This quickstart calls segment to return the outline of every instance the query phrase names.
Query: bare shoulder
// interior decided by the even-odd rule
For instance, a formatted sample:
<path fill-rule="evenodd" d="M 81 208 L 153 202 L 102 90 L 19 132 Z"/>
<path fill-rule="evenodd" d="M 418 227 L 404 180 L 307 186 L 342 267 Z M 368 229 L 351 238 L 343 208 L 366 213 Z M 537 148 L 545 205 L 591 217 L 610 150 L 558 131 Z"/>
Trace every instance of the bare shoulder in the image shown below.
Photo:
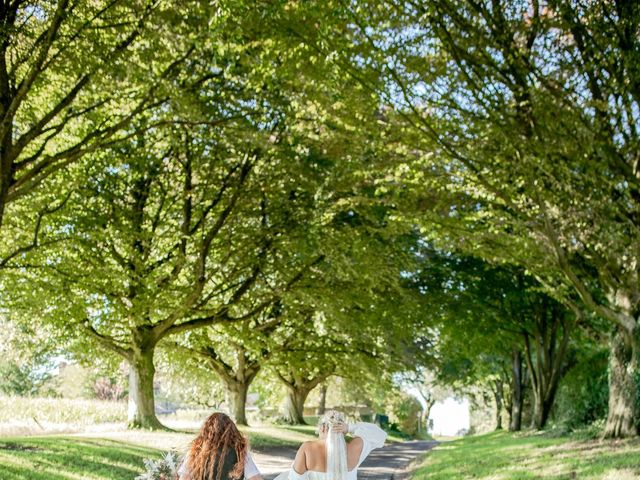
<path fill-rule="evenodd" d="M 309 441 L 305 441 L 302 443 L 300 448 L 302 448 L 306 450 L 308 450 L 316 448 L 319 442 L 316 440 L 307 440 Z"/>
<path fill-rule="evenodd" d="M 364 443 L 362 438 L 358 437 L 354 437 L 347 445 L 347 459 L 348 467 L 350 470 L 356 467 L 360 458 L 362 451 Z"/>
<path fill-rule="evenodd" d="M 308 470 L 307 459 L 309 455 L 311 441 L 307 441 L 302 443 L 299 448 L 296 454 L 294 461 L 293 467 L 296 472 L 301 475 Z"/>
<path fill-rule="evenodd" d="M 363 439 L 360 437 L 355 437 L 348 443 L 347 448 L 350 451 L 355 450 L 359 451 L 358 452 L 362 450 L 363 443 Z"/>
<path fill-rule="evenodd" d="M 314 451 L 318 448 L 317 444 L 318 442 L 313 440 L 309 440 L 302 443 L 299 448 L 298 452 L 301 453 L 307 454 L 307 455 Z"/>

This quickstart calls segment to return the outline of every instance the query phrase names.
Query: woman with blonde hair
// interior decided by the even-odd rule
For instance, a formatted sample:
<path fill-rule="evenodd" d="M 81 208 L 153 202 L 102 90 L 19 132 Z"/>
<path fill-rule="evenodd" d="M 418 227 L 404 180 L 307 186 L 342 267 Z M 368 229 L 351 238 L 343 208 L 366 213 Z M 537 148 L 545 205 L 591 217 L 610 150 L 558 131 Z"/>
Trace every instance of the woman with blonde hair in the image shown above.
<path fill-rule="evenodd" d="M 302 443 L 300 447 L 290 470 L 278 476 L 275 480 L 357 480 L 357 469 L 373 449 L 383 447 L 387 434 L 376 425 L 369 423 L 359 423 L 347 424 L 345 415 L 335 410 L 328 410 L 319 422 L 317 431 L 319 439 Z M 345 434 L 350 434 L 353 438 L 348 444 L 345 439 Z"/>
<path fill-rule="evenodd" d="M 192 442 L 189 450 L 178 472 L 180 480 L 239 480 L 243 479 L 254 480 L 262 480 L 262 477 L 253 460 L 249 451 L 247 438 L 240 432 L 234 422 L 226 414 L 217 412 L 209 416 L 205 421 L 198 436 Z"/>

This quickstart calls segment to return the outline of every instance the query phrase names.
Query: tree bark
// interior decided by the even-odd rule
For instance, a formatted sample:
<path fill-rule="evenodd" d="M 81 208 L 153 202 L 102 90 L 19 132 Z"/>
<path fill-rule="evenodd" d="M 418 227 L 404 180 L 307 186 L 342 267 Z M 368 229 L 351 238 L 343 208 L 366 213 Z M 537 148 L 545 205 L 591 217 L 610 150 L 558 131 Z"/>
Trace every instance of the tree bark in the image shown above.
<path fill-rule="evenodd" d="M 236 424 L 247 426 L 248 424 L 246 413 L 246 405 L 249 382 L 228 382 L 226 386 L 228 391 L 231 408 Z"/>
<path fill-rule="evenodd" d="M 523 362 L 521 350 L 514 348 L 512 352 L 512 371 L 511 394 L 511 401 L 510 418 L 509 431 L 520 431 L 522 422 L 522 412 L 524 399 Z"/>
<path fill-rule="evenodd" d="M 130 371 L 129 378 L 128 420 L 129 428 L 160 429 L 165 428 L 158 419 L 155 414 L 154 381 L 155 368 L 153 362 L 154 348 L 136 351 L 129 360 Z"/>
<path fill-rule="evenodd" d="M 552 407 L 560 380 L 566 371 L 565 361 L 570 337 L 571 325 L 571 320 L 567 318 L 568 312 L 560 305 L 551 300 L 544 300 L 538 306 L 534 314 L 533 333 L 523 332 L 527 364 L 531 377 L 534 405 L 532 420 L 532 427 L 539 430 L 545 427 Z M 531 344 L 531 336 L 536 344 L 534 349 Z"/>
<path fill-rule="evenodd" d="M 205 358 L 209 367 L 216 373 L 225 386 L 226 390 L 226 396 L 229 409 L 237 424 L 248 426 L 246 414 L 246 404 L 249 387 L 261 369 L 261 361 L 266 361 L 268 356 L 264 351 L 258 359 L 254 358 L 241 344 L 234 344 L 235 356 L 234 362 L 227 362 L 219 355 L 214 346 L 210 344 L 198 349 L 186 349 Z"/>
<path fill-rule="evenodd" d="M 3 223 L 5 209 L 6 199 L 8 196 L 11 179 L 11 172 L 12 162 L 8 159 L 9 155 L 8 151 L 10 148 L 10 140 L 2 139 L 0 154 L 0 229 Z"/>
<path fill-rule="evenodd" d="M 494 398 L 496 406 L 495 417 L 496 425 L 495 430 L 503 430 L 502 421 L 503 399 L 503 383 L 501 379 L 495 380 Z"/>
<path fill-rule="evenodd" d="M 321 383 L 320 398 L 318 408 L 315 413 L 320 416 L 320 415 L 324 415 L 324 414 L 326 410 L 326 401 L 327 391 L 328 387 L 326 382 Z"/>
<path fill-rule="evenodd" d="M 429 401 L 425 399 L 425 405 L 424 409 L 422 413 L 422 422 L 425 428 L 425 432 L 428 432 L 429 428 L 429 425 L 430 413 L 432 409 L 436 402 L 434 398 L 430 397 Z"/>
<path fill-rule="evenodd" d="M 310 392 L 320 384 L 324 382 L 333 374 L 335 367 L 333 364 L 328 365 L 328 368 L 320 373 L 316 371 L 310 372 L 305 370 L 304 367 L 297 367 L 293 364 L 288 364 L 284 371 L 276 369 L 276 373 L 279 378 L 287 389 L 287 394 L 283 416 L 285 421 L 291 424 L 306 424 L 304 417 L 304 404 Z"/>
<path fill-rule="evenodd" d="M 304 387 L 298 387 L 287 385 L 287 397 L 285 407 L 285 413 L 284 417 L 286 422 L 292 424 L 303 425 L 307 424 L 304 418 L 304 404 L 311 390 Z"/>
<path fill-rule="evenodd" d="M 619 327 L 612 337 L 609 364 L 609 393 L 608 414 L 604 432 L 604 438 L 617 438 L 632 437 L 639 434 L 636 422 L 638 415 L 638 395 L 637 376 L 640 371 L 638 367 L 638 343 L 634 336 L 629 334 Z"/>
<path fill-rule="evenodd" d="M 538 389 L 534 389 L 534 407 L 532 421 L 532 427 L 538 430 L 542 430 L 546 426 L 555 397 L 555 392 L 549 396 L 545 396 L 544 392 L 540 392 Z"/>
<path fill-rule="evenodd" d="M 429 420 L 431 409 L 435 405 L 436 401 L 435 395 L 433 393 L 433 384 L 431 384 L 427 390 L 418 386 L 417 388 L 417 392 L 424 402 L 424 407 L 421 416 L 421 421 L 425 428 L 425 432 L 428 432 L 429 428 Z"/>

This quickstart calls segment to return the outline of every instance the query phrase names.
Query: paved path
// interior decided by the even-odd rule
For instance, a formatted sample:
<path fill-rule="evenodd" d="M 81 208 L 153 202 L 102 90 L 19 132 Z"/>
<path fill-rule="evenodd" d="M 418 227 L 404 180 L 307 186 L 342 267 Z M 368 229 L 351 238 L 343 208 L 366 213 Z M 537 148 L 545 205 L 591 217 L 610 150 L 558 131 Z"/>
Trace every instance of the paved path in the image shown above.
<path fill-rule="evenodd" d="M 358 473 L 358 480 L 392 480 L 401 477 L 411 462 L 421 455 L 435 446 L 438 442 L 432 441 L 414 441 L 389 444 L 382 448 L 374 450 L 360 467 Z M 297 449 L 289 447 L 275 447 L 267 449 L 254 451 L 254 458 L 265 479 L 271 480 L 279 473 L 288 469 L 293 461 Z"/>
<path fill-rule="evenodd" d="M 412 442 L 395 443 L 373 451 L 362 464 L 357 475 L 359 480 L 390 480 L 401 476 L 409 466 L 411 462 L 421 455 L 435 446 L 439 442 L 433 441 L 410 441 Z"/>
<path fill-rule="evenodd" d="M 297 447 L 270 447 L 263 449 L 256 449 L 252 450 L 252 455 L 257 465 L 265 480 L 271 480 L 280 473 L 290 468 L 297 451 Z"/>

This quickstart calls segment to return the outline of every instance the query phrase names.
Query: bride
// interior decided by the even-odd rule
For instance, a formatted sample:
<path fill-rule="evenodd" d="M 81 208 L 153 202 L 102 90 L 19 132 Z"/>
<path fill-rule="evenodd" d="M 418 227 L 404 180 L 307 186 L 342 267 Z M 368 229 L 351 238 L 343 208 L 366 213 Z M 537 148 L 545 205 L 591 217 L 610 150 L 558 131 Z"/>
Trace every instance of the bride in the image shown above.
<path fill-rule="evenodd" d="M 279 475 L 275 480 L 357 480 L 357 469 L 373 449 L 382 447 L 387 436 L 385 432 L 374 424 L 362 423 L 347 424 L 344 414 L 334 410 L 329 410 L 321 419 L 318 424 L 318 440 L 304 442 L 300 447 L 290 470 Z M 345 434 L 349 434 L 354 438 L 347 444 L 345 440 Z"/>

